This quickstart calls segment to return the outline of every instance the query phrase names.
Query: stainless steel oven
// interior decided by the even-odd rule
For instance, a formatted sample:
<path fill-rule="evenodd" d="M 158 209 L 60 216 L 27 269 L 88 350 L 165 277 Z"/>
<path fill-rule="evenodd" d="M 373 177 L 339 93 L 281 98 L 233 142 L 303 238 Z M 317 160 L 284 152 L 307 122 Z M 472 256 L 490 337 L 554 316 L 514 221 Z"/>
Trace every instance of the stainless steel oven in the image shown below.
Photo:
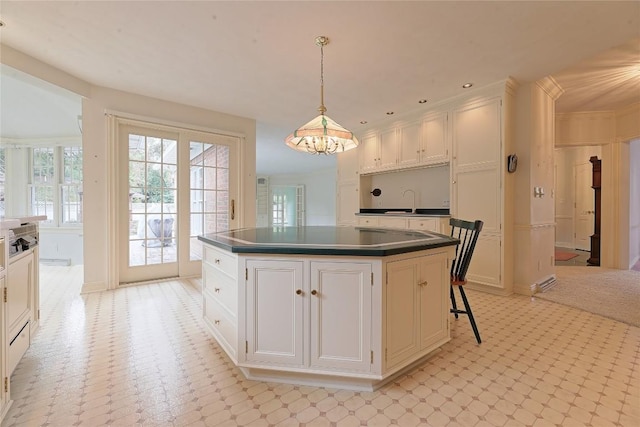
<path fill-rule="evenodd" d="M 36 224 L 31 223 L 27 223 L 20 226 L 10 229 L 8 234 L 9 248 L 9 258 L 16 256 L 30 249 L 38 244 L 38 232 Z"/>

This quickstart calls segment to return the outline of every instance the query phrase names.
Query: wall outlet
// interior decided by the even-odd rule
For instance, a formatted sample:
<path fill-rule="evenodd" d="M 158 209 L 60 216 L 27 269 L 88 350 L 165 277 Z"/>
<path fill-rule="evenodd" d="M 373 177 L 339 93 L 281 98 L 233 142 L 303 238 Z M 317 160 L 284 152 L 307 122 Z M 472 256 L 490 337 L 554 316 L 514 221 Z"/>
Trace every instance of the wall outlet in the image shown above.
<path fill-rule="evenodd" d="M 444 207 L 449 207 L 450 205 L 450 201 L 448 200 L 443 200 L 442 205 Z"/>

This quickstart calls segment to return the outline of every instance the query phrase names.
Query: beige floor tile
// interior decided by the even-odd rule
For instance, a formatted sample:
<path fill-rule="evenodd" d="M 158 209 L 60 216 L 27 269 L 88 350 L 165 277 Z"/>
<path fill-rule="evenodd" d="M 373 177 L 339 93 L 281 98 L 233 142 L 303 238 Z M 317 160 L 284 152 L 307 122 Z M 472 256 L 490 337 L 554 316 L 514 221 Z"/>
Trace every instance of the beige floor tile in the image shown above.
<path fill-rule="evenodd" d="M 44 267 L 41 272 L 42 308 L 41 327 L 12 377 L 11 392 L 14 402 L 1 427 L 23 427 L 126 426 L 237 426 L 270 427 L 278 425 L 335 426 L 488 426 L 637 427 L 640 423 L 640 329 L 561 305 L 523 296 L 498 296 L 468 291 L 484 341 L 478 346 L 466 321 L 452 321 L 451 340 L 420 367 L 371 393 L 246 380 L 205 329 L 201 320 L 201 296 L 188 280 L 127 287 L 113 291 L 80 295 L 81 274 L 76 282 L 65 280 L 74 268 Z M 84 329 L 70 321 L 77 306 L 83 307 Z"/>

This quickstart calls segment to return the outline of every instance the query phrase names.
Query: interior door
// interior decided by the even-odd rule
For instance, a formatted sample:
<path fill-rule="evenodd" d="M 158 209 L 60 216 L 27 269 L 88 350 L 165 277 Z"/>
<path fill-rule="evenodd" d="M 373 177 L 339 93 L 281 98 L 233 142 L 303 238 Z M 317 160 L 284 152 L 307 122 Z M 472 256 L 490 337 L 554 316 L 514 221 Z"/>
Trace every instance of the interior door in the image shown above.
<path fill-rule="evenodd" d="M 575 210 L 574 214 L 575 222 L 575 236 L 574 241 L 576 249 L 590 251 L 590 237 L 593 233 L 594 227 L 594 213 L 595 213 L 593 188 L 591 188 L 592 178 L 592 166 L 589 162 L 576 165 L 574 169 L 575 177 Z"/>

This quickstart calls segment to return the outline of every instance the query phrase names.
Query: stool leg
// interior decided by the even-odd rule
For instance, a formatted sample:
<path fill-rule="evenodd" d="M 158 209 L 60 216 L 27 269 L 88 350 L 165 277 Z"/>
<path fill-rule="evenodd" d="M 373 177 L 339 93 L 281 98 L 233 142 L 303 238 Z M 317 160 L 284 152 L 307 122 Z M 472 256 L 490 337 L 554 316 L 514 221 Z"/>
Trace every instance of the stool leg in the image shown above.
<path fill-rule="evenodd" d="M 462 297 L 465 307 L 468 316 L 475 335 L 476 339 L 479 345 L 481 342 L 481 340 L 479 332 L 469 304 L 466 295 L 462 286 L 459 286 L 460 293 Z"/>
<path fill-rule="evenodd" d="M 450 286 L 450 296 L 452 304 L 453 309 L 452 312 L 453 312 L 456 319 L 458 318 L 458 315 L 457 306 L 454 293 L 453 288 L 454 287 Z"/>

